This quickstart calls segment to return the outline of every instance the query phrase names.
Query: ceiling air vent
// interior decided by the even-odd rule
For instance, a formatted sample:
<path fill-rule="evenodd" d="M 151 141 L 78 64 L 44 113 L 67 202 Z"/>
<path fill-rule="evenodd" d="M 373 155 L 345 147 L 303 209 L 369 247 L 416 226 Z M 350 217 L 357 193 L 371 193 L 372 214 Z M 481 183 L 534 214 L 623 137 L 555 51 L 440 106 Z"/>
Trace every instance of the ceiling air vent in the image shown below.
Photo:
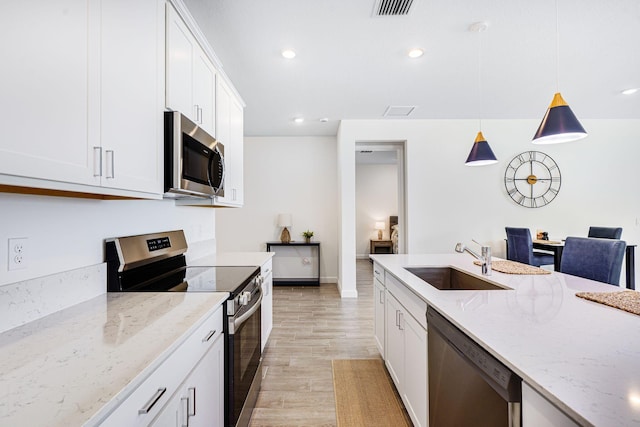
<path fill-rule="evenodd" d="M 412 114 L 416 107 L 414 106 L 389 106 L 386 110 L 383 115 L 385 117 L 407 117 Z"/>
<path fill-rule="evenodd" d="M 413 0 L 376 0 L 374 11 L 374 16 L 404 16 L 409 14 L 411 7 L 413 3 Z"/>

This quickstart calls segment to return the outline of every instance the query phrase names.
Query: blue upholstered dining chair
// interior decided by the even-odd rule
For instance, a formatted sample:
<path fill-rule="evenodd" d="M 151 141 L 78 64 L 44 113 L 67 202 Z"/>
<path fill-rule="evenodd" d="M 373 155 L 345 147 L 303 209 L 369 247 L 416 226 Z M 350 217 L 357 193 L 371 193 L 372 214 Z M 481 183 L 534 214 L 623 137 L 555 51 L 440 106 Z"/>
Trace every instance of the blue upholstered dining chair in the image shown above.
<path fill-rule="evenodd" d="M 613 228 L 607 227 L 590 226 L 588 234 L 588 237 L 597 238 L 616 239 L 620 239 L 622 234 L 623 229 L 620 227 Z"/>
<path fill-rule="evenodd" d="M 550 254 L 539 252 L 533 250 L 533 244 L 529 228 L 522 228 L 504 227 L 507 235 L 507 259 L 510 260 L 536 266 L 554 264 L 554 256 Z"/>
<path fill-rule="evenodd" d="M 619 285 L 622 264 L 626 246 L 626 242 L 619 240 L 596 238 L 572 237 L 567 237 L 565 243 L 561 261 L 560 270 L 561 272 L 614 285 Z"/>

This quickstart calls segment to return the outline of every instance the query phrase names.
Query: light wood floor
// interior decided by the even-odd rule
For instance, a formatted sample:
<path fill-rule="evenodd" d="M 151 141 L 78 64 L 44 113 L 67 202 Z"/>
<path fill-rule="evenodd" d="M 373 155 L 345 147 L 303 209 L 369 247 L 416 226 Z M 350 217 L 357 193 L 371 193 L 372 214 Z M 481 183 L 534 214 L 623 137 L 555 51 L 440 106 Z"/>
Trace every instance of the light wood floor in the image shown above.
<path fill-rule="evenodd" d="M 263 377 L 262 386 L 250 425 L 254 427 L 261 426 L 335 426 L 336 422 L 331 363 L 332 359 L 380 358 L 373 338 L 372 265 L 368 260 L 358 260 L 356 268 L 358 299 L 341 299 L 335 284 L 324 284 L 317 287 L 274 287 L 273 295 L 274 327 L 263 356 Z"/>

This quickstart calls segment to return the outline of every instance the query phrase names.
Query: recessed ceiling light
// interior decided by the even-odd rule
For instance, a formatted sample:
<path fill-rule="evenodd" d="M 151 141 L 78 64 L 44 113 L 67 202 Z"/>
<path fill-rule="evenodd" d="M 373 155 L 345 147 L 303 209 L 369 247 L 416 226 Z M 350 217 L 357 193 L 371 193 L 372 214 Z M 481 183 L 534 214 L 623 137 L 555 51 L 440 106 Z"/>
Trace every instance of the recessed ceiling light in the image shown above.
<path fill-rule="evenodd" d="M 292 59 L 296 57 L 296 54 L 294 50 L 290 49 L 285 49 L 281 51 L 282 56 L 287 59 Z"/>
<path fill-rule="evenodd" d="M 621 93 L 624 95 L 630 95 L 634 94 L 640 90 L 640 88 L 628 88 L 630 89 L 623 90 Z"/>
<path fill-rule="evenodd" d="M 302 117 L 297 117 L 293 119 L 295 123 L 300 123 L 304 122 L 304 118 Z"/>
<path fill-rule="evenodd" d="M 418 58 L 424 55 L 424 50 L 420 48 L 414 48 L 410 50 L 409 49 L 408 56 L 411 58 Z"/>
<path fill-rule="evenodd" d="M 329 119 L 325 117 L 326 118 L 324 118 L 319 119 L 319 121 L 323 123 L 327 123 L 329 120 Z"/>

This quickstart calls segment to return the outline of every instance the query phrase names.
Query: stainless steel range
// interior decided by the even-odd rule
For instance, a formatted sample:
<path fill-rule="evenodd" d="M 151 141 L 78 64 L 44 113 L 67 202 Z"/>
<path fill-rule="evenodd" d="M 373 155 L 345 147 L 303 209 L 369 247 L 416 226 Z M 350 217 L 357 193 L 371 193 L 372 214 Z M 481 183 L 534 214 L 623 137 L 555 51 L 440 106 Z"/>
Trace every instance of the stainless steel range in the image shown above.
<path fill-rule="evenodd" d="M 109 292 L 229 292 L 230 296 L 225 303 L 224 331 L 225 335 L 225 425 L 230 426 L 247 426 L 260 388 L 261 377 L 258 373 L 261 360 L 261 304 L 262 298 L 260 268 L 256 266 L 210 267 L 188 266 L 184 255 L 188 247 L 182 230 L 106 239 L 107 285 Z"/>

